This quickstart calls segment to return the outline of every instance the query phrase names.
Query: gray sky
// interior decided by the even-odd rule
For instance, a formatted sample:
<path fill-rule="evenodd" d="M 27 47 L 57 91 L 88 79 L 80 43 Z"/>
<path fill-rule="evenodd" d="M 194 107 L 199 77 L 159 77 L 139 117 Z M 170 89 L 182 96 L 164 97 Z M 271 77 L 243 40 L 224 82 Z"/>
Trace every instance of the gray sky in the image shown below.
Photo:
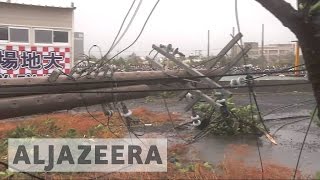
<path fill-rule="evenodd" d="M 234 0 L 225 0 L 221 1 L 215 0 L 161 0 L 157 8 L 151 18 L 142 36 L 136 44 L 127 51 L 135 51 L 139 54 L 144 55 L 146 51 L 150 51 L 152 44 L 166 44 L 170 43 L 179 48 L 187 55 L 193 52 L 197 49 L 205 50 L 207 45 L 207 29 L 211 30 L 211 50 L 213 54 L 217 53 L 231 38 L 232 28 L 236 26 L 234 7 Z M 101 46 L 102 50 L 106 51 L 112 42 L 128 9 L 133 0 L 73 0 L 77 8 L 75 11 L 75 31 L 80 31 L 85 33 L 85 49 L 87 50 L 94 44 Z M 239 13 L 241 26 L 241 30 L 244 35 L 244 41 L 261 41 L 261 24 L 265 23 L 265 38 L 266 44 L 275 43 L 290 43 L 290 41 L 295 40 L 295 36 L 264 8 L 254 0 L 239 0 Z M 120 44 L 115 48 L 114 52 L 120 50 L 130 44 L 136 37 L 156 0 L 144 0 L 135 20 L 127 34 Z M 14 2 L 21 2 L 39 4 L 70 6 L 72 0 L 11 0 Z M 296 0 L 286 0 L 294 5 Z M 203 54 L 207 54 L 204 50 Z"/>

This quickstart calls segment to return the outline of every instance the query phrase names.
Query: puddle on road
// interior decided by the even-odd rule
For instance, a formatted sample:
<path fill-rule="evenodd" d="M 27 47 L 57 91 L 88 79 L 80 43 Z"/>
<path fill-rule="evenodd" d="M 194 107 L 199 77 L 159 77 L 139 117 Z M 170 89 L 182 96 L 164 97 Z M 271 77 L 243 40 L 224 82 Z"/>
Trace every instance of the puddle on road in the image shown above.
<path fill-rule="evenodd" d="M 291 168 L 295 168 L 297 162 L 298 156 L 305 133 L 308 121 L 288 126 L 277 133 L 276 140 L 279 145 L 273 145 L 264 137 L 259 138 L 259 142 L 262 158 L 265 163 L 270 162 Z M 208 136 L 195 144 L 194 145 L 199 152 L 200 159 L 216 164 L 224 159 L 224 156 L 230 145 L 239 145 L 246 144 L 252 153 L 249 157 L 245 159 L 247 163 L 255 165 L 260 165 L 260 163 L 257 148 L 257 138 L 245 136 L 227 137 Z M 314 175 L 318 171 L 320 171 L 320 133 L 318 127 L 312 127 L 311 129 L 304 147 L 299 166 L 303 173 Z M 277 128 L 272 128 L 271 131 L 272 132 Z"/>
<path fill-rule="evenodd" d="M 283 127 L 277 134 L 275 138 L 279 145 L 273 145 L 264 137 L 259 138 L 259 141 L 263 162 L 281 165 L 293 169 L 296 165 L 299 153 L 309 120 L 308 120 Z M 247 145 L 248 149 L 251 149 L 252 154 L 246 159 L 247 163 L 260 167 L 259 157 L 258 154 L 255 137 L 241 136 L 226 137 L 208 136 L 193 144 L 190 148 L 193 152 L 197 152 L 197 154 L 190 154 L 190 159 L 207 161 L 213 164 L 217 164 L 223 160 L 226 153 L 229 149 L 230 145 Z M 311 128 L 305 144 L 299 166 L 303 173 L 313 175 L 318 171 L 320 171 L 320 128 L 313 124 Z M 266 96 L 260 96 L 261 107 L 264 111 L 268 112 L 276 106 L 280 106 L 278 101 L 284 104 L 288 103 L 292 103 L 293 100 L 298 102 L 304 99 L 312 99 L 311 95 L 302 95 L 293 99 L 291 95 L 282 95 L 276 98 L 264 95 Z M 296 116 L 310 116 L 311 113 L 314 106 L 309 104 L 305 106 L 281 110 L 280 113 L 274 113 L 269 115 L 267 119 L 282 118 Z M 160 129 L 154 133 L 149 132 L 146 136 L 157 137 L 167 137 L 170 144 L 183 143 L 173 130 L 169 133 L 165 133 Z M 189 114 L 182 111 L 185 105 L 182 103 L 169 104 L 169 107 L 171 111 L 181 112 L 181 118 L 187 121 L 190 119 Z M 272 128 L 270 129 L 272 133 L 283 124 L 300 119 L 294 119 L 290 118 L 279 121 L 271 121 L 267 122 L 267 126 Z M 161 103 L 155 103 L 151 105 L 153 111 L 163 111 L 163 107 Z M 193 130 L 185 130 L 179 131 L 179 134 L 188 136 L 197 133 Z M 242 101 L 237 104 L 247 104 L 247 97 L 239 97 L 235 100 Z M 166 132 L 171 129 L 167 127 Z"/>

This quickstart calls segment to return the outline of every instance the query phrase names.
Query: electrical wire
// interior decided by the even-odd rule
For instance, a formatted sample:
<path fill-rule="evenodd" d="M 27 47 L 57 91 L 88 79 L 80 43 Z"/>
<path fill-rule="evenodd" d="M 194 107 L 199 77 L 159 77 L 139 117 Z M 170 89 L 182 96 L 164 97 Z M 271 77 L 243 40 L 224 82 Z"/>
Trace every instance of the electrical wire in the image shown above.
<path fill-rule="evenodd" d="M 308 102 L 312 102 L 309 104 L 313 104 L 314 99 L 312 99 L 304 101 L 291 104 L 290 104 L 283 106 L 278 107 L 271 110 L 263 115 L 264 117 L 278 111 L 280 111 L 288 108 L 300 106 L 305 105 L 310 103 Z"/>
<path fill-rule="evenodd" d="M 308 118 L 306 118 L 298 120 L 292 122 L 286 123 L 282 125 L 274 131 L 273 136 L 275 136 L 277 132 L 281 130 L 283 128 L 289 125 L 293 124 L 307 120 L 311 119 L 310 118 L 309 116 Z"/>
<path fill-rule="evenodd" d="M 257 99 L 257 98 L 254 92 L 250 93 L 252 94 L 253 99 L 255 103 L 255 105 L 257 109 L 258 114 L 260 123 L 264 126 L 265 131 L 268 132 L 268 129 L 265 124 L 262 117 L 259 105 Z"/>
<path fill-rule="evenodd" d="M 240 23 L 239 19 L 238 6 L 238 2 L 239 1 L 235 0 L 235 14 L 236 20 L 238 31 L 238 33 L 241 33 Z M 241 46 L 243 46 L 242 37 L 240 40 Z"/>
<path fill-rule="evenodd" d="M 88 52 L 88 56 L 90 60 L 91 56 L 92 49 L 96 47 L 97 49 L 98 47 L 98 51 L 100 54 L 100 58 L 102 58 L 103 57 L 101 47 L 97 45 L 92 45 L 94 46 L 91 46 Z"/>
<path fill-rule="evenodd" d="M 125 126 L 129 134 L 131 140 L 132 142 L 132 138 L 131 133 L 143 144 L 145 143 L 139 138 L 137 134 L 132 131 L 132 129 L 130 129 L 129 125 L 124 120 L 120 111 L 116 104 L 118 103 L 117 99 L 117 95 L 114 95 L 114 93 L 112 93 L 112 97 L 113 101 L 112 101 L 114 106 L 118 113 L 121 121 L 122 121 L 122 123 L 126 125 L 127 126 Z M 112 90 L 113 92 L 113 88 L 116 87 L 117 89 L 118 85 L 116 82 L 112 84 L 113 86 L 112 85 Z"/>
<path fill-rule="evenodd" d="M 112 57 L 102 64 L 102 65 L 107 63 L 112 60 L 119 55 L 125 51 L 130 48 L 138 41 L 142 34 L 151 16 L 156 8 L 160 1 L 161 0 L 157 0 L 156 4 L 154 6 L 148 16 L 140 32 L 135 40 L 128 46 Z"/>
<path fill-rule="evenodd" d="M 175 128 L 174 122 L 171 115 L 166 99 L 164 96 L 162 96 L 163 102 L 165 106 L 165 108 L 167 112 L 170 122 L 172 126 L 172 128 L 175 132 L 178 137 L 182 140 L 187 143 L 189 143 L 189 141 L 184 139 L 180 134 Z"/>
<path fill-rule="evenodd" d="M 247 81 L 249 91 L 249 95 L 250 105 L 251 114 L 252 122 L 254 122 L 254 116 L 253 107 L 252 96 L 253 96 L 259 116 L 259 119 L 260 121 L 263 125 L 266 132 L 268 132 L 267 128 L 262 119 L 258 104 L 256 100 L 255 95 L 253 89 L 253 84 L 249 81 L 248 83 Z M 257 136 L 256 143 L 256 144 L 258 152 L 260 164 L 261 170 L 261 178 L 264 179 L 264 170 L 262 158 L 259 145 L 259 139 Z"/>
<path fill-rule="evenodd" d="M 85 101 L 84 96 L 83 98 L 82 93 L 78 94 L 80 95 L 82 101 L 87 112 L 91 117 L 91 118 L 105 127 L 109 128 L 108 129 L 115 137 L 120 138 L 116 133 L 115 135 L 115 132 L 111 130 L 110 125 L 110 117 L 107 118 L 107 124 L 106 124 L 100 120 L 97 119 L 89 110 L 87 103 Z"/>
<path fill-rule="evenodd" d="M 131 135 L 130 130 L 127 123 L 125 122 L 119 109 L 117 106 L 118 101 L 117 96 L 117 94 L 116 96 L 113 92 L 112 95 L 111 93 L 113 101 L 113 106 L 116 110 L 120 119 L 125 126 L 129 134 L 131 140 L 132 142 L 132 138 Z M 114 87 L 118 87 L 118 84 L 117 83 L 113 83 L 112 86 L 112 92 L 114 88 Z M 114 77 L 111 78 L 114 79 Z"/>
<path fill-rule="evenodd" d="M 296 176 L 298 169 L 301 157 L 303 150 L 307 137 L 309 133 L 310 128 L 316 113 L 318 108 L 318 106 L 317 106 L 314 111 L 309 123 L 308 127 L 303 140 L 301 148 L 299 154 L 297 162 L 294 173 L 293 178 L 293 180 L 297 179 L 296 178 Z"/>
<path fill-rule="evenodd" d="M 113 102 L 113 106 L 117 112 L 119 117 L 120 117 L 120 119 L 125 126 L 129 134 L 131 141 L 132 141 L 131 131 L 130 130 L 127 123 L 125 122 L 119 109 L 117 106 L 118 101 L 117 96 L 117 94 L 116 96 L 113 92 L 111 93 L 113 101 L 111 102 Z M 114 87 L 118 87 L 118 85 L 116 82 L 112 84 L 112 92 L 114 88 Z M 111 78 L 114 79 L 114 77 Z"/>
<path fill-rule="evenodd" d="M 125 21 L 131 10 L 136 1 L 137 0 L 134 0 L 134 1 L 124 20 L 116 37 L 105 57 L 116 47 L 128 30 L 139 9 L 142 2 L 142 0 L 140 0 L 140 2 L 129 24 L 124 32 L 118 40 L 116 43 L 116 41 L 119 36 L 125 22 Z M 160 0 L 158 0 L 148 17 L 141 31 L 138 36 L 133 42 L 133 43 L 118 53 L 110 59 L 107 60 L 104 64 L 115 58 L 117 56 L 131 47 L 137 42 L 143 32 L 146 25 L 153 12 L 158 4 Z M 311 124 L 314 118 L 316 111 L 317 110 L 315 110 L 310 121 L 307 131 L 304 138 L 299 156 L 294 175 L 293 179 L 295 179 L 301 156 L 306 139 L 310 129 Z M 101 124 L 110 128 L 109 125 L 110 117 L 108 117 L 107 121 L 107 125 L 93 116 L 89 110 L 84 98 L 83 99 L 82 93 L 98 93 L 96 92 L 81 92 L 80 95 L 81 96 L 84 103 L 87 111 L 90 116 L 95 120 Z M 253 103 L 251 97 L 252 94 L 254 100 L 261 120 L 262 120 L 262 118 L 256 97 L 254 93 L 250 92 L 249 91 L 251 105 L 252 107 Z M 163 97 L 164 104 L 170 120 L 172 124 L 173 126 L 174 124 L 171 115 L 170 111 L 167 104 L 166 99 Z M 258 142 L 258 138 L 257 140 L 257 144 L 260 160 L 262 172 L 262 179 L 264 179 L 264 175 L 263 177 L 264 172 L 261 154 L 259 145 Z M 238 15 L 237 0 L 235 0 L 236 4 L 236 16 L 238 28 L 238 31 L 241 32 L 240 29 L 239 19 Z M 25 173 L 31 177 L 38 179 L 43 179 L 43 178 L 32 175 L 33 174 Z M 178 132 L 177 131 L 178 136 L 183 140 L 187 142 L 183 137 L 182 138 Z M 118 112 L 120 117 L 122 118 L 120 111 L 118 108 L 116 108 Z M 216 57 L 209 60 L 208 61 L 208 62 L 218 58 L 220 58 L 221 57 Z M 125 91 L 128 92 L 140 92 L 138 91 Z M 130 135 L 131 130 L 126 126 L 128 129 Z M 266 86 L 262 86 L 265 87 L 269 87 L 272 85 L 268 85 Z M 243 46 L 242 39 L 240 39 L 241 43 Z M 105 92 L 108 93 L 114 93 L 114 91 L 110 92 Z M 247 75 L 250 73 L 246 73 L 242 75 Z M 198 67 L 202 65 L 202 64 L 195 66 Z M 174 77 L 173 78 L 177 79 L 180 77 Z M 252 119 L 253 117 L 253 109 L 252 111 Z M 223 88 L 228 88 L 227 86 L 225 87 L 220 87 Z M 299 83 L 296 83 L 292 85 L 296 85 Z M 294 121 L 296 122 L 290 122 L 293 123 L 298 122 L 298 121 Z M 216 89 L 214 88 L 207 88 L 210 89 Z M 104 60 L 104 57 L 100 58 Z M 279 84 L 275 86 L 281 86 Z M 193 90 L 190 87 L 189 90 Z M 1 165 L 4 162 L 0 162 Z M 116 93 L 122 93 L 120 92 L 116 91 L 118 92 Z M 303 120 L 299 120 L 299 122 L 302 121 Z M 258 86 L 253 86 L 256 87 L 260 87 Z M 146 91 L 141 91 L 144 92 L 148 92 Z M 265 124 L 263 124 L 265 127 L 266 128 Z M 257 77 L 255 78 L 259 78 L 261 77 Z M 277 131 L 275 133 L 279 131 L 277 129 Z M 206 61 L 204 64 L 207 63 Z M 124 122 L 123 118 L 122 121 Z M 132 134 L 136 135 L 135 133 Z M 225 76 L 227 75 L 222 75 Z M 182 79 L 185 80 L 187 79 Z M 254 79 L 249 79 L 252 80 Z M 200 88 L 195 88 L 198 89 Z M 169 90 L 164 90 L 167 91 Z M 73 93 L 75 92 L 70 92 Z"/>
<path fill-rule="evenodd" d="M 253 116 L 253 109 L 252 104 L 253 106 L 251 95 L 252 93 L 254 99 L 257 110 L 259 115 L 259 119 L 260 121 L 263 125 L 267 133 L 268 131 L 262 119 L 261 113 L 259 109 L 259 108 L 253 88 L 254 84 L 251 83 L 251 81 L 254 81 L 247 78 L 247 81 L 249 93 L 250 102 L 251 106 L 252 120 L 254 119 Z M 238 6 L 238 2 L 239 1 L 235 0 L 235 14 L 238 31 L 238 33 L 241 33 L 239 18 Z M 258 142 L 258 136 L 257 138 L 257 143 L 256 143 L 258 151 L 260 163 L 261 169 L 261 178 L 264 179 L 264 172 L 263 163 L 261 155 L 260 148 Z M 240 47 L 242 52 L 244 52 L 242 38 L 240 38 L 241 47 L 240 45 Z M 247 65 L 247 61 L 245 56 L 243 56 L 245 66 Z M 247 77 L 251 76 L 249 75 L 248 74 L 248 69 L 249 68 L 245 67 L 245 72 L 247 73 Z"/>
<path fill-rule="evenodd" d="M 258 152 L 260 164 L 261 170 L 261 178 L 264 179 L 264 169 L 262 157 L 259 143 L 259 137 L 257 137 L 256 140 L 256 144 Z"/>
<path fill-rule="evenodd" d="M 136 1 L 137 0 L 133 0 L 133 1 L 123 20 L 121 25 L 119 29 L 115 38 L 114 39 L 112 44 L 109 49 L 105 55 L 102 59 L 106 59 L 109 54 L 111 51 L 111 50 L 113 47 L 119 36 L 126 21 L 126 20 L 128 17 Z"/>
<path fill-rule="evenodd" d="M 140 0 L 138 5 L 128 25 L 127 26 L 127 27 L 118 40 L 113 46 L 110 50 L 110 52 L 118 45 L 129 29 L 137 14 L 140 8 L 143 1 L 144 0 Z"/>
<path fill-rule="evenodd" d="M 285 71 L 289 70 L 293 68 L 304 66 L 305 66 L 305 64 L 301 64 L 301 65 L 294 66 L 287 68 L 283 69 L 283 71 Z M 262 75 L 264 76 L 261 76 L 253 78 L 254 79 L 258 79 L 263 77 L 266 75 Z M 264 74 L 270 74 L 268 72 Z M 307 69 L 302 70 L 304 71 Z M 299 72 L 298 70 L 297 72 Z"/>
<path fill-rule="evenodd" d="M 116 46 L 115 44 L 119 36 L 126 21 L 136 1 L 137 0 L 134 0 L 131 5 L 129 9 L 126 14 L 125 18 L 124 18 L 116 36 L 113 41 L 112 45 L 111 46 L 107 52 L 104 56 L 102 56 L 102 52 L 100 48 L 101 59 L 96 62 L 93 66 L 96 66 L 98 64 L 100 64 L 98 68 L 102 67 L 103 66 L 103 62 L 114 48 Z M 133 20 L 134 19 L 138 9 L 140 8 L 141 2 L 143 0 L 140 0 L 140 2 L 137 8 L 135 13 L 126 29 L 125 33 L 123 33 L 121 37 L 117 43 L 119 43 L 121 39 L 122 39 L 126 32 L 129 28 Z M 84 70 L 87 70 L 91 68 L 92 66 L 89 62 L 88 65 L 88 67 Z M 86 73 L 88 74 L 92 73 L 95 70 L 93 70 L 91 71 Z M 89 56 L 90 54 L 90 50 L 91 52 L 92 46 L 89 51 Z M 80 76 L 79 78 L 83 77 L 84 76 Z M 78 66 L 74 66 L 74 68 L 76 67 Z M 90 60 L 90 57 L 89 58 Z"/>

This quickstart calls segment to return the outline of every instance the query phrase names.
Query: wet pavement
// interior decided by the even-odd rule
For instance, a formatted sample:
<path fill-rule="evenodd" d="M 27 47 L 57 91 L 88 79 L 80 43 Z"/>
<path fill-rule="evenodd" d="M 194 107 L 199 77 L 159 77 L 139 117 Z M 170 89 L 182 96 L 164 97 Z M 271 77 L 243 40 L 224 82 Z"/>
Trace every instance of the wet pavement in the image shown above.
<path fill-rule="evenodd" d="M 264 136 L 258 139 L 259 144 L 261 151 L 263 162 L 270 162 L 285 166 L 290 168 L 294 168 L 296 164 L 303 139 L 309 123 L 312 112 L 315 107 L 315 101 L 312 93 L 304 92 L 289 92 L 285 93 L 257 93 L 257 100 L 262 113 L 267 125 L 270 129 L 271 135 L 280 127 L 289 123 L 278 131 L 275 136 L 278 145 L 271 144 Z M 189 146 L 191 151 L 189 160 L 201 160 L 216 164 L 223 159 L 230 145 L 235 144 L 247 144 L 252 153 L 246 160 L 249 163 L 259 166 L 259 158 L 257 148 L 257 137 L 239 136 L 226 137 L 218 136 L 208 136 Z M 313 123 L 306 141 L 300 162 L 300 167 L 303 173 L 313 175 L 320 170 L 320 128 Z M 180 143 L 184 143 L 186 139 L 194 136 L 198 131 L 190 127 L 178 131 L 173 129 L 173 125 L 169 123 L 164 125 L 147 127 L 147 132 L 144 137 L 149 138 L 160 138 L 158 137 L 168 138 L 169 145 Z M 125 101 L 129 108 L 143 107 L 154 112 L 167 112 L 163 100 L 158 98 L 152 98 L 148 100 L 144 99 Z M 170 113 L 179 113 L 183 121 L 190 121 L 190 113 L 183 110 L 186 105 L 186 101 L 179 101 L 175 98 L 171 98 L 167 100 Z M 235 94 L 232 99 L 236 105 L 250 105 L 248 94 Z M 93 106 L 88 108 L 91 112 L 100 111 L 100 106 Z M 79 108 L 71 111 L 71 113 L 85 112 L 84 108 Z"/>
<path fill-rule="evenodd" d="M 271 162 L 291 168 L 295 167 L 304 136 L 308 126 L 312 112 L 315 107 L 315 103 L 312 93 L 305 93 L 294 92 L 290 93 L 269 93 L 257 94 L 257 98 L 262 114 L 269 114 L 263 118 L 266 119 L 266 124 L 270 129 L 272 135 L 279 127 L 283 127 L 274 135 L 278 145 L 273 145 L 264 136 L 258 139 L 258 143 L 260 147 L 263 162 Z M 229 137 L 214 136 L 210 135 L 200 140 L 190 146 L 190 150 L 198 152 L 190 156 L 190 160 L 203 160 L 215 164 L 222 160 L 225 154 L 228 150 L 229 145 L 234 144 L 247 144 L 252 153 L 250 157 L 245 160 L 255 165 L 259 165 L 259 158 L 257 148 L 257 138 L 245 136 Z M 299 166 L 304 173 L 313 175 L 320 170 L 320 128 L 313 123 L 307 138 L 302 155 Z M 191 137 L 198 132 L 190 127 L 180 131 L 174 131 L 170 125 L 166 125 L 163 127 L 157 127 L 149 130 L 145 137 L 168 137 L 170 143 L 184 143 L 183 138 Z M 143 100 L 133 101 L 128 104 L 133 107 L 143 106 L 152 111 L 161 112 L 165 112 L 165 107 L 160 98 L 152 102 L 147 103 Z M 190 121 L 190 113 L 183 112 L 183 108 L 187 105 L 184 101 L 180 102 L 174 99 L 170 99 L 167 104 L 171 112 L 180 113 L 185 121 Z M 233 101 L 238 105 L 248 105 L 250 101 L 247 94 L 238 94 L 233 97 Z M 286 106 L 285 109 L 280 107 Z M 286 126 L 282 126 L 288 123 Z"/>

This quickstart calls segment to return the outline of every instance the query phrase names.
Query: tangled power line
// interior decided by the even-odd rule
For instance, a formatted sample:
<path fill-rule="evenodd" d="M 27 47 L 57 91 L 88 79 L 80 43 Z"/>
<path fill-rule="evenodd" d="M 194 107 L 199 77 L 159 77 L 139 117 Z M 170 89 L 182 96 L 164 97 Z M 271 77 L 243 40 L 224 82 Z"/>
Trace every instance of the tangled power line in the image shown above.
<path fill-rule="evenodd" d="M 124 93 L 147 92 L 178 91 L 207 90 L 229 89 L 233 89 L 233 86 L 225 86 L 213 88 L 214 87 L 194 88 L 181 88 L 155 89 L 140 91 L 114 91 L 113 89 L 117 87 L 119 82 L 125 82 L 127 81 L 120 81 L 112 80 L 114 81 L 107 80 L 109 81 L 99 81 L 102 83 L 112 83 L 112 91 L 96 91 L 88 92 L 84 91 L 80 93 L 81 98 L 84 106 L 88 114 L 96 121 L 100 124 L 108 128 L 108 129 L 115 137 L 120 138 L 112 129 L 110 121 L 113 116 L 113 111 L 117 112 L 123 124 L 117 127 L 125 127 L 130 135 L 132 134 L 137 138 L 144 135 L 145 132 L 138 133 L 133 130 L 131 126 L 131 122 L 138 123 L 138 126 L 145 128 L 144 124 L 139 120 L 135 120 L 130 117 L 130 112 L 124 103 L 120 102 L 122 106 L 122 113 L 118 106 L 117 94 Z M 287 68 L 279 71 L 267 72 L 257 72 L 249 73 L 247 66 L 247 60 L 244 56 L 244 61 L 245 73 L 230 74 L 222 75 L 216 75 L 213 77 L 242 76 L 240 75 L 246 76 L 246 86 L 241 86 L 236 88 L 247 88 L 251 107 L 251 116 L 253 120 L 254 113 L 252 108 L 254 105 L 257 109 L 260 122 L 263 126 L 265 131 L 268 131 L 263 119 L 255 92 L 255 88 L 262 87 L 288 86 L 293 85 L 309 84 L 309 82 L 295 83 L 287 83 L 270 85 L 256 85 L 253 81 L 267 75 L 281 73 L 290 73 L 300 71 L 306 71 L 304 70 L 289 70 L 295 67 Z M 125 23 L 137 0 L 134 0 L 131 5 L 107 53 L 95 64 L 100 68 L 131 47 L 139 40 L 151 16 L 161 0 L 156 2 L 144 23 L 139 34 L 133 42 L 128 46 L 115 55 L 110 58 L 107 58 L 112 51 L 120 42 L 126 34 L 135 18 L 139 10 L 143 0 L 140 0 L 132 16 L 130 21 L 122 34 L 121 33 Z M 113 105 L 107 104 L 101 104 L 101 107 L 106 117 L 106 119 L 101 120 L 96 118 L 90 111 L 84 97 L 81 95 L 87 93 L 111 93 L 114 101 Z M 306 139 L 310 129 L 310 127 L 315 115 L 315 111 L 314 111 L 302 144 L 293 178 L 295 179 L 301 156 Z M 163 102 L 173 129 L 174 129 L 179 138 L 181 138 L 184 142 L 188 142 L 177 132 L 165 97 L 163 97 Z M 193 80 L 196 79 L 206 78 L 209 76 L 195 76 L 188 78 L 175 77 L 168 74 L 168 77 L 162 79 L 172 79 L 183 80 L 187 82 L 192 81 L 196 83 L 201 83 Z M 261 178 L 264 179 L 264 170 L 261 152 L 257 136 L 257 147 L 261 169 Z M 238 10 L 238 2 L 235 0 L 235 4 L 236 20 L 239 33 L 241 33 Z M 292 107 L 290 104 L 281 108 L 275 109 L 264 115 L 270 114 L 280 109 Z M 221 57 L 215 57 L 192 68 L 194 68 Z M 240 45 L 238 44 L 242 52 L 244 52 L 242 39 L 240 39 Z M 2 91 L 0 94 L 18 94 L 18 92 L 6 92 Z M 31 177 L 39 179 L 43 179 L 43 178 L 30 174 L 26 174 Z M 65 91 L 62 93 L 79 93 L 78 91 Z M 11 85 L 13 86 L 6 86 L 3 88 L 14 87 L 25 87 L 23 86 Z M 31 92 L 27 94 L 40 94 L 46 92 Z M 135 80 L 130 82 L 140 82 L 145 80 Z M 42 86 L 52 86 L 52 84 L 47 84 L 41 85 Z M 273 133 L 276 134 L 284 125 Z M 80 83 L 84 84 L 97 83 L 95 82 Z M 63 85 L 60 84 L 56 83 L 55 86 Z M 291 123 L 299 122 L 303 120 L 299 120 Z M 263 75 L 256 77 L 252 75 Z M 206 135 L 202 133 L 199 137 Z M 77 68 L 78 63 L 74 68 Z M 33 86 L 40 86 L 38 84 Z M 66 86 L 66 83 L 62 84 Z M 32 87 L 29 84 L 28 87 Z"/>

